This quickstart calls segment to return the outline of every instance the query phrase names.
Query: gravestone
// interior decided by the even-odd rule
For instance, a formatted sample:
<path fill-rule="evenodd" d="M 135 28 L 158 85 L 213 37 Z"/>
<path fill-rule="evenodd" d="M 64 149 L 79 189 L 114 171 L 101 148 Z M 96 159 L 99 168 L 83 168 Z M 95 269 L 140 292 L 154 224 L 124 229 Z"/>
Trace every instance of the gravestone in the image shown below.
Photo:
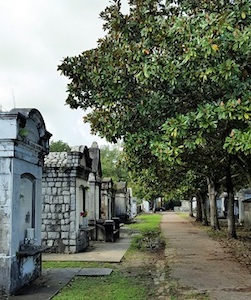
<path fill-rule="evenodd" d="M 22 287 L 41 274 L 41 253 L 44 249 L 41 246 L 41 229 L 42 169 L 44 157 L 48 152 L 51 134 L 46 130 L 43 118 L 39 111 L 35 109 L 14 109 L 8 112 L 1 112 L 0 115 L 0 296 L 6 294 L 13 294 Z"/>

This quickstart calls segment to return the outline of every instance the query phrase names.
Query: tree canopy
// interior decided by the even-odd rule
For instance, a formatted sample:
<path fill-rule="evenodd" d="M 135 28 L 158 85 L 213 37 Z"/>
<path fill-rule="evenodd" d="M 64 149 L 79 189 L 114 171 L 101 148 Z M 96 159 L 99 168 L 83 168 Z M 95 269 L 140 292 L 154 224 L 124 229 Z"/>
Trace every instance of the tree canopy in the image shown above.
<path fill-rule="evenodd" d="M 52 152 L 67 152 L 71 150 L 70 146 L 65 142 L 61 141 L 63 140 L 54 141 L 52 140 L 50 144 L 49 151 Z"/>
<path fill-rule="evenodd" d="M 92 109 L 85 118 L 85 122 L 89 122 L 93 132 L 98 133 L 109 141 L 114 142 L 123 138 L 128 167 L 133 170 L 136 176 L 142 175 L 143 180 L 148 174 L 157 179 L 147 185 L 161 192 L 175 189 L 186 190 L 180 188 L 180 182 L 187 182 L 188 172 L 192 169 L 197 178 L 200 169 L 206 168 L 201 175 L 219 180 L 216 175 L 222 169 L 231 174 L 235 171 L 235 163 L 241 162 L 242 168 L 249 171 L 248 162 L 251 149 L 250 126 L 251 110 L 250 91 L 251 53 L 251 5 L 249 0 L 205 0 L 201 1 L 181 0 L 172 1 L 150 0 L 129 0 L 130 10 L 128 14 L 122 14 L 120 0 L 114 0 L 111 6 L 101 13 L 107 35 L 98 41 L 97 48 L 86 51 L 78 56 L 66 57 L 58 68 L 62 74 L 69 78 L 67 104 L 72 108 Z"/>
<path fill-rule="evenodd" d="M 59 68 L 64 75 L 69 77 L 71 81 L 68 86 L 69 95 L 66 101 L 72 108 L 93 109 L 85 118 L 85 122 L 90 122 L 92 130 L 112 141 L 122 138 L 126 141 L 132 138 L 134 143 L 146 145 L 151 136 L 169 117 L 173 117 L 177 113 L 185 113 L 197 108 L 198 104 L 208 103 L 214 105 L 240 99 L 240 106 L 247 121 L 250 117 L 249 89 L 250 57 L 250 1 L 241 1 L 180 1 L 168 1 L 164 4 L 161 0 L 147 1 L 134 0 L 129 2 L 130 6 L 130 14 L 123 15 L 120 10 L 121 2 L 117 0 L 101 14 L 107 34 L 104 38 L 99 40 L 98 48 L 83 52 L 80 56 L 65 58 Z M 236 146 L 241 138 L 240 131 L 236 130 L 235 134 Z M 244 129 L 247 136 L 250 128 Z"/>
<path fill-rule="evenodd" d="M 101 157 L 102 171 L 103 177 L 105 177 L 112 178 L 114 182 L 123 181 L 128 181 L 129 179 L 129 174 L 125 166 L 123 165 L 122 160 L 122 154 L 123 152 L 122 147 L 118 142 L 118 144 L 111 146 L 107 145 L 103 146 L 101 146 L 100 151 Z"/>

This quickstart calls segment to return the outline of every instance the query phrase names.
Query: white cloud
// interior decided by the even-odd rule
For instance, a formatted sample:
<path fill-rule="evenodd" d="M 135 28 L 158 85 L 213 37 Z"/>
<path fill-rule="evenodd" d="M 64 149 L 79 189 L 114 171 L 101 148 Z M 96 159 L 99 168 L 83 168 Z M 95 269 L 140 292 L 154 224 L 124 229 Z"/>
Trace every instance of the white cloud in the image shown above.
<path fill-rule="evenodd" d="M 62 140 L 72 146 L 82 144 L 89 146 L 96 140 L 100 145 L 107 142 L 91 135 L 89 125 L 83 123 L 82 119 L 84 112 L 80 110 L 72 110 L 67 106 L 65 106 L 67 78 L 60 76 L 57 67 L 65 56 L 77 55 L 86 50 L 96 47 L 97 40 L 105 35 L 102 29 L 102 21 L 99 17 L 100 12 L 111 4 L 109 0 L 5 0 L 0 0 L 0 19 L 1 25 L 0 38 L 1 42 L 0 51 L 0 108 L 7 110 L 17 107 L 33 107 L 38 109 L 44 118 L 47 130 L 53 134 L 52 140 Z"/>

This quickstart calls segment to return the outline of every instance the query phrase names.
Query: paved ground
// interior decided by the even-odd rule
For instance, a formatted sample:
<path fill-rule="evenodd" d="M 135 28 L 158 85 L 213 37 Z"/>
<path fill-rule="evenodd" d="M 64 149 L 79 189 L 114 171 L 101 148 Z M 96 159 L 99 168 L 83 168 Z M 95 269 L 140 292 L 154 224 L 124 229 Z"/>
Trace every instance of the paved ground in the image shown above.
<path fill-rule="evenodd" d="M 161 225 L 164 236 L 168 239 L 168 243 L 165 252 L 169 267 L 171 278 L 177 279 L 181 285 L 186 286 L 199 291 L 205 291 L 209 293 L 210 299 L 225 300 L 251 300 L 251 273 L 246 269 L 241 267 L 239 263 L 234 261 L 230 255 L 224 252 L 224 250 L 218 242 L 211 239 L 203 230 L 195 226 L 187 220 L 172 212 L 165 212 L 163 216 Z"/>
<path fill-rule="evenodd" d="M 73 278 L 82 268 L 66 268 L 64 269 L 44 269 L 41 276 L 34 281 L 22 291 L 20 291 L 18 295 L 9 297 L 8 300 L 49 300 Z"/>
<path fill-rule="evenodd" d="M 70 261 L 103 262 L 120 262 L 129 247 L 131 242 L 131 238 L 122 236 L 119 240 L 114 243 L 100 242 L 92 242 L 91 246 L 84 252 L 73 254 L 43 254 L 42 259 L 44 261 Z"/>

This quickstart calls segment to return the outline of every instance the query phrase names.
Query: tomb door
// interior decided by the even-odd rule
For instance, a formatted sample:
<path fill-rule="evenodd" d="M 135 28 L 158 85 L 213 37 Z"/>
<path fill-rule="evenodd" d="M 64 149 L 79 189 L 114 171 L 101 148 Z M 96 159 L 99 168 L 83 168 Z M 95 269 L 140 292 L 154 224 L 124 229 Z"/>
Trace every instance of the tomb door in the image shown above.
<path fill-rule="evenodd" d="M 21 176 L 20 183 L 20 213 L 19 234 L 20 242 L 23 243 L 26 237 L 26 235 L 27 229 L 36 227 L 35 226 L 35 179 L 32 175 L 28 174 L 24 174 Z"/>

